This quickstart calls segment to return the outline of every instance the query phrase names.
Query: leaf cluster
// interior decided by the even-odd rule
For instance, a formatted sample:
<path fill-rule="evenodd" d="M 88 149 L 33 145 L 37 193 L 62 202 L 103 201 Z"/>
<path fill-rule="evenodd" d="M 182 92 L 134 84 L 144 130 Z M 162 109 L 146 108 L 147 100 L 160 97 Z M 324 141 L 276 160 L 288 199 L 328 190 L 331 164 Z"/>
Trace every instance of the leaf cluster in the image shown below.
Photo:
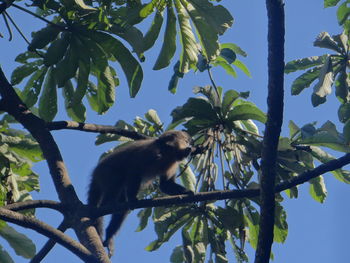
<path fill-rule="evenodd" d="M 13 119 L 6 115 L 0 122 L 0 183 L 0 206 L 33 199 L 30 194 L 31 191 L 39 191 L 39 180 L 38 176 L 31 168 L 33 162 L 37 162 L 43 159 L 39 145 L 30 135 L 20 130 L 10 128 L 8 122 Z M 31 240 L 8 225 L 4 221 L 0 221 L 0 237 L 6 240 L 15 251 L 17 255 L 21 256 L 28 259 L 35 255 L 35 245 Z M 6 250 L 0 245 L 0 257 L 3 262 L 14 262 Z M 34 216 L 34 209 L 22 211 L 29 216 Z"/>

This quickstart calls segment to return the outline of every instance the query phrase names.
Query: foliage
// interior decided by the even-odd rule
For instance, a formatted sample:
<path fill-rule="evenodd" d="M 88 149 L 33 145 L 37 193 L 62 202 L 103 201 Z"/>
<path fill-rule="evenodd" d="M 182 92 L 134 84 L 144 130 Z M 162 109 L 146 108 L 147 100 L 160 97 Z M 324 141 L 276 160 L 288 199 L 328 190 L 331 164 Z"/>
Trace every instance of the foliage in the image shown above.
<path fill-rule="evenodd" d="M 0 122 L 0 173 L 0 206 L 32 199 L 30 191 L 39 191 L 39 179 L 37 174 L 31 170 L 32 162 L 37 162 L 43 159 L 38 143 L 28 134 L 20 130 L 10 129 L 8 121 L 12 120 L 7 114 Z M 35 246 L 31 240 L 24 235 L 19 233 L 14 229 L 6 224 L 4 221 L 0 221 L 0 236 L 5 239 L 17 254 L 25 258 L 32 258 L 35 254 Z M 0 245 L 0 254 L 1 262 L 13 262 L 7 251 Z M 23 211 L 26 215 L 34 216 L 34 209 Z"/>
<path fill-rule="evenodd" d="M 63 87 L 66 111 L 73 120 L 84 121 L 86 117 L 86 109 L 82 98 L 87 97 L 91 108 L 100 114 L 104 113 L 115 103 L 115 87 L 119 85 L 119 79 L 117 73 L 111 63 L 115 62 L 119 63 L 126 77 L 129 87 L 130 96 L 135 97 L 142 85 L 143 73 L 140 62 L 144 61 L 144 52 L 151 48 L 159 37 L 165 13 L 167 17 L 165 28 L 163 46 L 153 68 L 158 70 L 168 66 L 176 51 L 176 35 L 180 35 L 181 53 L 179 60 L 178 72 L 184 74 L 196 66 L 199 57 L 203 57 L 208 61 L 216 61 L 220 54 L 225 53 L 225 47 L 220 51 L 218 36 L 223 34 L 233 23 L 233 19 L 229 12 L 221 5 L 213 5 L 210 1 L 186 0 L 154 0 L 147 4 L 143 4 L 137 1 L 132 4 L 124 1 L 113 2 L 109 1 L 94 2 L 98 7 L 92 7 L 92 1 L 87 1 L 88 5 L 81 1 L 77 1 L 72 4 L 50 0 L 44 2 L 35 0 L 32 5 L 39 8 L 44 16 L 50 17 L 53 12 L 57 15 L 47 26 L 34 33 L 27 52 L 19 55 L 15 60 L 23 65 L 14 70 L 11 79 L 11 84 L 16 85 L 22 82 L 25 78 L 29 78 L 21 94 L 26 103 L 30 107 L 35 106 L 40 96 L 38 105 L 40 117 L 48 121 L 52 120 L 57 112 L 57 88 Z M 145 35 L 135 26 L 154 14 L 152 24 Z M 130 45 L 137 56 L 138 61 L 125 45 L 124 40 Z M 237 66 L 247 70 L 242 64 L 237 61 Z M 225 67 L 229 67 L 226 62 L 220 61 Z"/>
<path fill-rule="evenodd" d="M 59 92 L 61 88 L 67 114 L 74 121 L 85 122 L 87 104 L 100 115 L 106 112 L 115 104 L 115 90 L 120 81 L 114 63 L 118 62 L 128 84 L 130 97 L 135 97 L 140 89 L 143 78 L 142 64 L 148 51 L 154 46 L 157 40 L 163 42 L 152 69 L 159 70 L 168 67 L 174 59 L 174 73 L 169 83 L 169 90 L 175 94 L 179 79 L 191 70 L 209 74 L 211 85 L 193 88 L 195 96 L 188 99 L 186 103 L 172 110 L 172 122 L 166 128 L 155 110 L 149 110 L 143 118 L 137 117 L 131 125 L 120 119 L 114 126 L 118 128 L 137 132 L 150 136 L 158 136 L 165 130 L 177 128 L 181 124 L 193 138 L 199 153 L 181 164 L 180 179 L 187 188 L 199 192 L 218 190 L 235 190 L 254 189 L 259 187 L 262 141 L 261 128 L 266 121 L 266 114 L 249 100 L 249 92 L 242 92 L 217 86 L 211 75 L 211 69 L 220 65 L 230 76 L 237 77 L 236 67 L 250 77 L 250 70 L 236 57 L 248 55 L 234 43 L 219 43 L 219 38 L 233 23 L 233 17 L 222 5 L 210 0 L 152 0 L 148 2 L 119 0 L 115 1 L 61 1 L 48 0 L 31 2 L 40 17 L 47 22 L 46 26 L 33 34 L 27 51 L 17 56 L 16 61 L 21 65 L 13 71 L 11 78 L 12 86 L 24 82 L 23 88 L 16 91 L 25 104 L 42 119 L 49 123 L 54 119 L 58 111 Z M 307 70 L 292 83 L 292 95 L 297 95 L 316 81 L 311 99 L 315 107 L 325 102 L 335 85 L 335 93 L 341 104 L 338 111 L 339 120 L 345 125 L 343 131 L 339 132 L 330 120 L 318 128 L 314 122 L 298 127 L 293 121 L 289 123 L 290 135 L 279 139 L 276 183 L 285 182 L 314 168 L 316 163 L 325 163 L 336 158 L 327 152 L 325 148 L 340 152 L 350 152 L 349 143 L 350 139 L 349 50 L 349 1 L 325 0 L 323 4 L 327 7 L 339 5 L 337 13 L 338 23 L 344 27 L 343 33 L 333 36 L 325 32 L 321 33 L 314 42 L 314 46 L 330 49 L 332 53 L 290 61 L 285 68 L 287 73 L 303 70 Z M 157 238 L 145 248 L 149 251 L 157 250 L 177 232 L 181 232 L 182 244 L 174 248 L 169 262 L 228 262 L 226 246 L 231 245 L 238 262 L 248 261 L 244 248 L 246 242 L 256 249 L 259 230 L 259 200 L 255 198 L 242 198 L 216 202 L 205 201 L 189 205 L 172 207 L 144 208 L 138 214 L 140 221 L 138 231 L 144 230 L 150 219 L 154 221 Z M 43 160 L 38 143 L 29 135 L 8 126 L 13 120 L 6 114 L 0 124 L 0 181 L 1 205 L 31 199 L 29 191 L 38 190 L 38 177 L 31 169 L 32 162 Z M 30 240 L 0 221 L 0 236 L 6 239 L 19 255 L 30 259 L 36 250 Z M 277 193 L 274 232 L 274 242 L 284 243 L 288 233 L 287 215 L 282 206 L 283 196 Z M 310 195 L 318 202 L 324 202 L 328 192 L 322 176 L 310 180 Z M 119 142 L 118 147 L 131 140 L 127 137 L 109 133 L 97 135 L 96 144 Z M 331 171 L 336 178 L 345 183 L 350 183 L 350 173 L 340 169 Z M 161 196 L 155 181 L 155 186 L 140 193 L 140 198 Z M 298 187 L 293 187 L 285 191 L 288 198 L 298 198 Z M 0 258 L 6 262 L 12 262 L 7 252 L 0 247 Z M 145 34 L 136 26 L 149 25 Z M 24 211 L 28 215 L 33 215 L 35 211 Z"/>

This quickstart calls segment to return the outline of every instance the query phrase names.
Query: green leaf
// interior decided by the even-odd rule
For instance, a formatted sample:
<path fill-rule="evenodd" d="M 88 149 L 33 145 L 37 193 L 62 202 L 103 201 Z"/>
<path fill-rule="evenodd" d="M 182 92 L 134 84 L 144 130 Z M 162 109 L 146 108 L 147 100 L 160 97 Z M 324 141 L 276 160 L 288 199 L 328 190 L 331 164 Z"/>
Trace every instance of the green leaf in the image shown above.
<path fill-rule="evenodd" d="M 74 94 L 73 95 L 73 103 L 80 103 L 85 95 L 86 94 L 89 80 L 90 68 L 90 63 L 84 63 L 83 61 L 79 60 L 78 70 L 77 83 L 77 87 Z"/>
<path fill-rule="evenodd" d="M 315 67 L 307 71 L 294 80 L 291 87 L 291 94 L 293 95 L 297 95 L 303 90 L 306 88 L 307 88 L 319 77 L 321 69 L 321 67 Z"/>
<path fill-rule="evenodd" d="M 315 178 L 314 178 L 309 181 L 310 185 L 310 194 L 313 198 L 315 200 L 318 202 L 323 203 L 325 199 L 327 196 L 327 192 L 324 181 L 323 176 L 319 176 Z"/>
<path fill-rule="evenodd" d="M 145 114 L 145 118 L 150 122 L 153 124 L 154 124 L 160 127 L 163 125 L 156 111 L 152 109 L 151 109 Z"/>
<path fill-rule="evenodd" d="M 158 235 L 158 239 L 150 243 L 145 249 L 148 251 L 153 251 L 157 249 L 164 243 L 168 241 L 174 233 L 188 222 L 193 219 L 193 216 L 190 208 L 181 208 L 168 213 L 164 214 L 159 218 L 155 219 L 155 229 Z"/>
<path fill-rule="evenodd" d="M 37 162 L 43 160 L 41 149 L 38 143 L 31 138 L 29 137 L 25 137 L 23 138 L 19 136 L 11 136 L 2 134 L 1 137 L 1 142 L 5 143 L 9 146 L 12 151 L 20 155 L 21 157 L 31 161 L 32 162 Z"/>
<path fill-rule="evenodd" d="M 44 81 L 45 76 L 47 72 L 48 68 L 44 67 L 42 67 L 42 68 L 36 71 L 30 78 L 26 84 L 21 94 L 20 95 L 21 99 L 23 100 L 27 107 L 31 107 L 36 104 L 39 95 Z"/>
<path fill-rule="evenodd" d="M 276 203 L 275 211 L 275 215 L 274 234 L 274 241 L 278 243 L 284 243 L 287 237 L 288 233 L 288 225 L 286 220 L 287 216 L 287 215 L 285 211 L 282 206 L 278 203 Z"/>
<path fill-rule="evenodd" d="M 38 67 L 41 63 L 41 61 L 33 61 L 35 62 L 30 62 L 18 67 L 12 72 L 11 79 L 11 83 L 12 85 L 16 85 L 23 81 L 23 79 L 27 77 L 33 73 L 33 72 L 37 71 L 39 67 Z"/>
<path fill-rule="evenodd" d="M 292 140 L 300 131 L 300 128 L 291 120 L 290 120 L 288 125 L 289 129 L 289 135 Z"/>
<path fill-rule="evenodd" d="M 46 121 L 52 121 L 55 116 L 57 113 L 57 96 L 56 83 L 54 73 L 52 68 L 51 67 L 46 75 L 46 76 L 42 94 L 41 95 L 39 102 L 39 116 L 45 120 Z"/>
<path fill-rule="evenodd" d="M 244 215 L 245 220 L 248 225 L 249 229 L 248 235 L 248 239 L 251 246 L 255 249 L 256 249 L 257 245 L 259 230 L 259 214 L 255 211 L 251 211 L 251 209 L 247 209 L 245 212 L 245 217 Z"/>
<path fill-rule="evenodd" d="M 228 117 L 228 121 L 230 122 L 238 120 L 246 120 L 250 119 L 259 121 L 263 123 L 267 122 L 266 121 L 266 116 L 257 106 L 252 103 L 245 102 L 241 104 L 236 106 L 229 112 Z"/>
<path fill-rule="evenodd" d="M 111 26 L 111 32 L 122 38 L 129 43 L 132 48 L 133 52 L 134 52 L 138 55 L 139 60 L 143 62 L 145 59 L 143 52 L 144 50 L 144 41 L 143 34 L 138 28 L 128 25 L 130 26 L 125 27 L 124 25 L 120 31 L 120 28 L 116 30 L 115 26 Z"/>
<path fill-rule="evenodd" d="M 101 70 L 98 75 L 97 97 L 98 108 L 99 107 L 98 113 L 100 114 L 104 114 L 114 103 L 115 97 L 115 88 L 114 79 L 112 73 L 112 72 L 109 66 L 105 67 L 102 72 Z"/>
<path fill-rule="evenodd" d="M 178 107 L 173 110 L 171 114 L 173 118 L 173 122 L 189 117 L 193 117 L 203 119 L 211 120 L 215 120 L 219 119 L 215 111 L 210 103 L 206 100 L 202 98 L 189 98 L 187 102 L 181 107 Z"/>
<path fill-rule="evenodd" d="M 245 73 L 248 77 L 252 77 L 250 72 L 249 70 L 244 63 L 243 64 L 240 60 L 236 59 L 233 63 L 233 65 L 234 65 Z"/>
<path fill-rule="evenodd" d="M 338 117 L 340 121 L 340 122 L 344 123 L 348 120 L 350 119 L 350 103 L 346 103 L 344 104 L 343 104 L 339 107 L 338 112 Z"/>
<path fill-rule="evenodd" d="M 175 0 L 175 5 L 178 15 L 178 19 L 180 27 L 180 40 L 182 47 L 182 51 L 180 57 L 180 62 L 179 71 L 183 73 L 188 72 L 190 67 L 196 65 L 199 51 L 197 45 L 195 37 L 192 30 L 189 17 L 186 10 L 182 4 L 180 0 Z"/>
<path fill-rule="evenodd" d="M 71 45 L 67 51 L 67 52 L 64 58 L 58 63 L 56 68 L 54 72 L 55 72 L 56 79 L 58 87 L 63 87 L 68 80 L 74 77 L 75 77 L 78 67 L 78 51 Z"/>
<path fill-rule="evenodd" d="M 170 257 L 170 262 L 173 263 L 183 263 L 185 259 L 184 257 L 183 250 L 181 245 L 179 245 L 174 248 Z"/>
<path fill-rule="evenodd" d="M 162 48 L 153 68 L 154 70 L 158 70 L 167 67 L 170 63 L 171 59 L 174 55 L 176 50 L 176 17 L 174 13 L 173 7 L 169 4 L 167 7 L 167 22 L 164 37 Z"/>
<path fill-rule="evenodd" d="M 23 64 L 27 64 L 29 60 L 33 59 L 37 59 L 37 60 L 41 59 L 42 52 L 41 51 L 33 52 L 27 51 L 23 53 L 20 53 L 15 59 L 16 62 Z"/>
<path fill-rule="evenodd" d="M 330 161 L 335 159 L 336 158 L 325 151 L 318 147 L 314 146 L 310 146 L 310 147 L 312 151 L 311 152 L 312 156 L 318 160 L 323 163 L 326 163 Z M 331 171 L 331 172 L 334 176 L 334 177 L 340 181 L 345 183 L 350 184 L 350 175 L 349 171 L 344 170 L 340 169 L 339 169 Z"/>
<path fill-rule="evenodd" d="M 74 99 L 74 89 L 71 82 L 67 81 L 63 88 L 63 95 L 65 102 L 65 106 L 68 116 L 73 120 L 79 122 L 84 122 L 86 118 L 86 109 L 82 102 L 75 102 Z"/>
<path fill-rule="evenodd" d="M 247 53 L 238 46 L 236 44 L 230 43 L 222 43 L 224 44 L 220 44 L 220 48 L 223 49 L 230 49 L 236 54 L 238 54 L 245 57 L 247 56 Z"/>
<path fill-rule="evenodd" d="M 95 11 L 98 9 L 89 6 L 85 4 L 83 0 L 74 0 L 75 4 L 80 8 L 84 10 L 91 11 Z"/>
<path fill-rule="evenodd" d="M 312 96 L 312 103 L 314 107 L 318 106 L 326 101 L 326 96 L 331 93 L 331 87 L 333 83 L 333 77 L 332 64 L 330 56 L 328 56 L 326 61 L 321 70 L 320 69 L 320 74 L 318 78 L 319 79 L 318 83 L 314 86 L 314 90 Z"/>
<path fill-rule="evenodd" d="M 35 244 L 23 234 L 19 233 L 13 228 L 7 225 L 1 228 L 0 229 L 0 236 L 6 240 L 15 251 L 16 254 L 25 258 L 28 259 L 32 258 L 35 255 L 36 251 Z"/>
<path fill-rule="evenodd" d="M 335 85 L 336 88 L 335 93 L 338 99 L 341 103 L 345 103 L 348 102 L 349 90 L 349 86 L 350 80 L 349 82 L 346 70 L 346 67 L 343 67 L 341 71 L 340 71 L 336 80 Z"/>
<path fill-rule="evenodd" d="M 233 67 L 228 63 L 226 61 L 214 60 L 216 61 L 212 62 L 213 66 L 221 66 L 226 72 L 228 74 L 234 77 L 235 79 L 237 76 L 237 74 Z"/>
<path fill-rule="evenodd" d="M 344 140 L 341 135 L 336 135 L 331 132 L 323 130 L 318 130 L 316 133 L 311 136 L 302 139 L 302 140 L 298 141 L 298 143 L 303 144 L 318 146 L 322 146 L 330 148 L 337 151 L 346 152 L 350 152 L 350 148 L 346 145 Z"/>
<path fill-rule="evenodd" d="M 142 231 L 147 225 L 148 223 L 148 221 L 152 214 L 152 208 L 145 208 L 141 210 L 140 210 L 137 215 L 140 220 L 140 222 L 138 228 L 135 230 L 138 232 Z"/>
<path fill-rule="evenodd" d="M 37 49 L 41 49 L 43 48 L 49 43 L 56 39 L 56 38 L 60 31 L 59 27 L 51 26 L 53 25 L 48 25 L 48 26 L 32 34 L 33 36 L 32 40 L 28 47 L 29 52 L 30 51 L 33 51 Z"/>
<path fill-rule="evenodd" d="M 92 36 L 97 40 L 98 40 L 101 45 L 103 49 L 107 50 L 115 57 L 117 61 L 121 66 L 126 76 L 129 86 L 129 92 L 131 97 L 135 97 L 138 92 L 140 88 L 143 77 L 143 72 L 141 66 L 138 62 L 132 55 L 128 49 L 118 40 L 107 34 L 103 33 L 96 33 Z"/>
<path fill-rule="evenodd" d="M 232 49 L 226 48 L 222 48 L 220 52 L 220 56 L 223 58 L 228 62 L 226 63 L 232 64 L 236 59 L 236 54 Z"/>
<path fill-rule="evenodd" d="M 5 251 L 1 245 L 0 246 L 0 258 L 2 263 L 15 263 L 6 250 Z"/>
<path fill-rule="evenodd" d="M 289 62 L 285 65 L 285 72 L 286 74 L 297 71 L 298 70 L 303 70 L 320 65 L 324 64 L 326 60 L 327 56 L 328 55 L 325 55 L 321 56 L 314 56 L 301 59 L 294 60 Z"/>
<path fill-rule="evenodd" d="M 196 4 L 196 0 L 188 1 L 180 0 L 182 5 L 186 10 L 190 17 L 195 27 L 202 47 L 202 51 L 205 57 L 210 61 L 214 60 L 220 54 L 220 50 L 218 40 L 218 34 L 214 25 L 212 25 L 207 21 L 214 15 L 210 12 L 214 9 L 211 3 L 202 0 L 200 4 Z"/>
<path fill-rule="evenodd" d="M 345 123 L 343 129 L 343 133 L 346 145 L 347 144 L 349 144 L 350 140 L 350 119 L 348 119 Z"/>
<path fill-rule="evenodd" d="M 144 40 L 143 52 L 149 49 L 153 46 L 159 35 L 161 27 L 162 27 L 163 20 L 163 16 L 161 12 L 156 12 L 152 23 L 151 26 L 145 35 Z"/>
<path fill-rule="evenodd" d="M 321 32 L 317 37 L 313 44 L 313 45 L 318 47 L 330 49 L 335 51 L 339 53 L 342 53 L 342 49 L 341 48 L 334 39 L 330 36 L 328 32 Z"/>
<path fill-rule="evenodd" d="M 336 6 L 340 0 L 324 0 L 324 6 L 325 8 L 330 7 Z"/>
<path fill-rule="evenodd" d="M 240 95 L 239 94 L 236 90 L 228 90 L 224 95 L 222 105 L 222 112 L 224 116 L 230 111 L 233 105 L 233 104 L 237 98 L 239 98 Z"/>
<path fill-rule="evenodd" d="M 189 166 L 184 170 L 185 167 L 182 163 L 180 166 L 180 170 L 183 171 L 180 178 L 182 183 L 185 187 L 185 188 L 190 190 L 194 192 L 195 191 L 196 179 L 196 178 L 192 170 Z"/>
<path fill-rule="evenodd" d="M 337 17 L 339 25 L 343 25 L 347 21 L 349 21 L 350 12 L 349 1 L 346 1 L 340 5 L 337 11 Z"/>
<path fill-rule="evenodd" d="M 70 33 L 63 33 L 61 37 L 53 41 L 47 50 L 47 51 L 44 57 L 44 63 L 47 67 L 51 66 L 55 64 L 61 60 L 65 54 L 69 45 Z"/>

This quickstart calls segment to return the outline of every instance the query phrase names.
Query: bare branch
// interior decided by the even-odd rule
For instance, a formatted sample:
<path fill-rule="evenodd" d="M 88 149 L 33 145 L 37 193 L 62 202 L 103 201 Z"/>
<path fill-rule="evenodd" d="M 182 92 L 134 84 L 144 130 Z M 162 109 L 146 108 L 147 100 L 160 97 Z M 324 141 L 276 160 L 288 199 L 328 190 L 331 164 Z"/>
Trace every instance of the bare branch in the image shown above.
<path fill-rule="evenodd" d="M 47 242 L 37 254 L 31 259 L 30 263 L 39 263 L 44 259 L 54 246 L 56 243 L 56 241 L 52 239 L 49 239 Z M 67 222 L 64 219 L 63 222 L 59 225 L 57 229 L 62 232 L 65 232 L 68 228 Z"/>
<path fill-rule="evenodd" d="M 207 201 L 231 199 L 252 198 L 256 197 L 260 195 L 260 189 L 245 189 L 243 190 L 229 190 L 219 191 L 203 192 L 192 195 L 188 195 L 168 196 L 151 199 L 140 200 L 132 203 L 123 203 L 117 206 L 107 206 L 99 208 L 94 208 L 92 207 L 88 208 L 92 213 L 92 217 L 97 217 L 117 212 L 121 210 L 154 207 L 177 205 L 182 204 L 186 204 L 203 201 Z M 313 169 L 276 185 L 274 192 L 278 193 L 309 181 L 310 180 L 323 174 L 329 172 L 339 169 L 348 164 L 350 164 L 350 153 L 349 153 L 337 159 L 332 160 Z"/>
<path fill-rule="evenodd" d="M 49 208 L 62 212 L 65 210 L 65 206 L 61 203 L 55 201 L 49 200 L 29 200 L 27 201 L 19 202 L 10 204 L 2 207 L 4 208 L 13 211 L 19 211 L 27 209 L 40 208 Z"/>
<path fill-rule="evenodd" d="M 56 242 L 60 244 L 71 251 L 75 254 L 80 258 L 86 262 L 98 262 L 94 256 L 83 246 L 78 242 L 72 239 L 60 231 L 54 228 L 47 224 L 36 219 L 25 216 L 19 213 L 8 210 L 0 207 L 0 219 L 19 225 L 26 228 L 29 228 L 56 241 Z"/>
<path fill-rule="evenodd" d="M 268 93 L 267 102 L 268 106 L 267 119 L 262 148 L 260 188 L 260 217 L 258 242 L 255 257 L 255 263 L 268 263 L 270 258 L 271 248 L 273 241 L 273 237 L 275 210 L 275 186 L 276 170 L 277 150 L 280 133 L 283 120 L 284 78 L 284 34 L 285 30 L 284 25 L 284 5 L 282 0 L 266 0 L 266 4 L 268 20 Z"/>
<path fill-rule="evenodd" d="M 46 124 L 46 127 L 50 130 L 58 130 L 65 129 L 78 130 L 87 132 L 100 133 L 109 133 L 116 134 L 130 138 L 135 140 L 146 139 L 151 138 L 147 136 L 136 132 L 123 129 L 115 127 L 116 126 L 103 125 L 89 124 L 85 123 L 81 123 L 73 121 L 57 121 L 55 122 L 51 122 Z"/>

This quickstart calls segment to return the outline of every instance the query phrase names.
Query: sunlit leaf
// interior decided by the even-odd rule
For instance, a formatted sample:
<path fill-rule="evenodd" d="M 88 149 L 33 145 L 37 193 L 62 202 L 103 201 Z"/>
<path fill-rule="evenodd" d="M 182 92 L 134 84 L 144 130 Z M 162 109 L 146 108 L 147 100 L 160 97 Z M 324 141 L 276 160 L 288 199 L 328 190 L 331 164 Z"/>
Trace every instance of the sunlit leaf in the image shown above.
<path fill-rule="evenodd" d="M 236 54 L 238 54 L 245 57 L 247 56 L 247 53 L 238 46 L 236 44 L 230 43 L 222 43 L 224 44 L 220 44 L 220 48 L 223 49 L 230 49 Z"/>
<path fill-rule="evenodd" d="M 158 70 L 164 68 L 170 64 L 170 59 L 174 56 L 176 48 L 176 17 L 174 13 L 173 7 L 169 4 L 167 7 L 167 20 L 163 43 L 158 57 L 153 68 L 154 70 Z"/>
<path fill-rule="evenodd" d="M 180 0 L 175 0 L 175 5 L 178 15 L 178 20 L 180 27 L 180 40 L 182 47 L 180 58 L 180 62 L 179 71 L 185 73 L 189 71 L 189 68 L 197 63 L 198 52 L 199 53 L 195 37 L 193 33 L 192 28 L 190 23 L 190 19 L 185 9 Z"/>
<path fill-rule="evenodd" d="M 317 37 L 313 44 L 318 47 L 330 49 L 335 51 L 339 53 L 343 52 L 335 40 L 330 36 L 328 32 L 321 32 Z"/>
<path fill-rule="evenodd" d="M 236 59 L 235 60 L 232 64 L 238 68 L 244 72 L 242 73 L 245 73 L 248 77 L 252 77 L 250 72 L 249 70 L 244 63 L 243 64 L 240 60 Z"/>
<path fill-rule="evenodd" d="M 310 185 L 310 193 L 314 200 L 319 201 L 317 202 L 323 203 L 327 195 L 327 192 L 323 177 L 324 176 L 319 176 L 315 178 L 314 178 L 309 181 Z"/>
<path fill-rule="evenodd" d="M 250 119 L 259 121 L 265 124 L 266 120 L 266 115 L 256 106 L 252 103 L 251 103 L 246 102 L 236 106 L 229 112 L 228 117 L 228 121 L 242 120 L 246 120 Z"/>
<path fill-rule="evenodd" d="M 298 70 L 303 70 L 313 67 L 321 65 L 325 63 L 327 57 L 325 55 L 323 56 L 314 56 L 301 59 L 294 60 L 289 62 L 285 65 L 285 73 L 289 73 L 294 72 Z"/>
<path fill-rule="evenodd" d="M 333 83 L 333 78 L 332 63 L 329 55 L 324 65 L 320 71 L 320 73 L 318 79 L 319 79 L 318 83 L 314 86 L 314 90 L 312 96 L 312 103 L 314 107 L 318 106 L 320 104 L 324 103 L 326 100 L 326 96 L 330 94 L 331 92 L 331 87 Z"/>

